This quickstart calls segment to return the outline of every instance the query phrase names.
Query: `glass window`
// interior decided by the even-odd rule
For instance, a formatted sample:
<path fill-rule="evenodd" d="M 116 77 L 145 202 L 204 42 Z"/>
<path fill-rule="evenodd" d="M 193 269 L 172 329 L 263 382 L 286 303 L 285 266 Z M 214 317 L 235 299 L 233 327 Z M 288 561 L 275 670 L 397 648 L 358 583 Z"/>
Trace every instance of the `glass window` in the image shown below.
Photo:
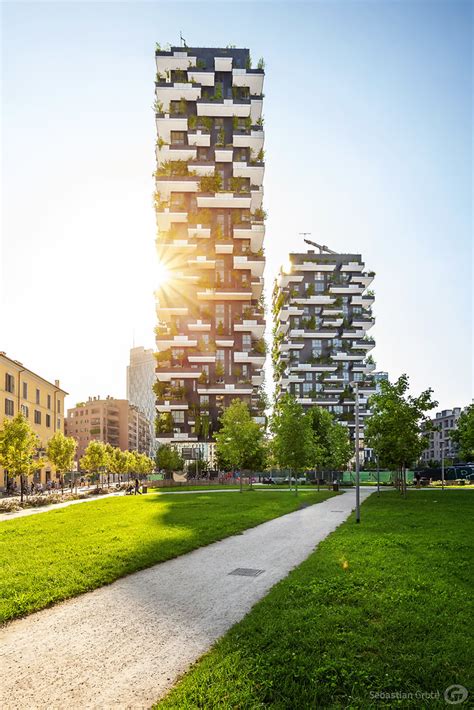
<path fill-rule="evenodd" d="M 34 415 L 34 423 L 37 424 L 41 424 L 41 412 L 37 410 L 35 410 Z"/>
<path fill-rule="evenodd" d="M 244 352 L 248 352 L 252 350 L 251 334 L 245 333 L 244 333 L 242 337 L 242 348 Z"/>
<path fill-rule="evenodd" d="M 171 130 L 170 135 L 171 141 L 170 139 L 171 144 L 179 145 L 183 145 L 186 144 L 186 132 L 180 131 L 172 131 Z"/>
<path fill-rule="evenodd" d="M 26 382 L 24 382 L 22 383 L 23 393 L 23 399 L 27 399 L 28 397 L 28 386 Z"/>
<path fill-rule="evenodd" d="M 9 416 L 13 416 L 14 414 L 14 404 L 13 400 L 7 399 L 5 399 L 5 415 Z"/>
<path fill-rule="evenodd" d="M 311 372 L 306 372 L 305 375 L 305 379 L 308 381 L 312 381 L 313 379 L 313 373 Z"/>
<path fill-rule="evenodd" d="M 49 393 L 47 396 L 47 408 L 50 409 L 51 409 L 51 396 Z"/>
<path fill-rule="evenodd" d="M 224 363 L 225 356 L 225 352 L 223 349 L 219 349 L 217 350 L 216 351 L 216 362 Z"/>
<path fill-rule="evenodd" d="M 13 393 L 14 391 L 14 378 L 12 374 L 6 373 L 5 376 L 5 390 L 8 392 Z"/>
<path fill-rule="evenodd" d="M 28 418 L 29 416 L 29 409 L 27 405 L 21 405 L 21 412 L 25 418 Z"/>
<path fill-rule="evenodd" d="M 36 404 L 40 404 L 40 390 L 38 389 L 36 389 Z"/>
<path fill-rule="evenodd" d="M 176 411 L 173 411 L 172 414 L 173 422 L 176 423 L 184 423 L 184 411 L 180 410 Z"/>
<path fill-rule="evenodd" d="M 51 425 L 51 418 L 50 414 L 46 414 L 46 427 L 48 427 L 48 429 Z"/>
<path fill-rule="evenodd" d="M 308 382 L 304 382 L 303 385 L 303 393 L 306 394 L 310 393 L 313 389 L 313 387 L 312 383 Z"/>
<path fill-rule="evenodd" d="M 320 293 L 324 291 L 325 289 L 325 285 L 323 281 L 317 281 L 315 284 L 315 290 Z"/>

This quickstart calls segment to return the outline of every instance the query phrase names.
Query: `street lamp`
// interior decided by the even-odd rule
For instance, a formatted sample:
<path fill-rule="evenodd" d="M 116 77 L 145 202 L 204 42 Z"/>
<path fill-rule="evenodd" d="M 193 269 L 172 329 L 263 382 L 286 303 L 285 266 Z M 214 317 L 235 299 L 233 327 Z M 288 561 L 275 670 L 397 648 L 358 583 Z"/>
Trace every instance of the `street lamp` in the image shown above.
<path fill-rule="evenodd" d="M 358 382 L 355 382 L 355 453 L 356 475 L 356 523 L 360 523 L 360 472 L 359 449 L 359 391 Z"/>
<path fill-rule="evenodd" d="M 441 473 L 442 489 L 444 492 L 445 483 L 445 479 L 444 458 L 444 442 L 442 439 L 440 442 L 441 462 Z"/>

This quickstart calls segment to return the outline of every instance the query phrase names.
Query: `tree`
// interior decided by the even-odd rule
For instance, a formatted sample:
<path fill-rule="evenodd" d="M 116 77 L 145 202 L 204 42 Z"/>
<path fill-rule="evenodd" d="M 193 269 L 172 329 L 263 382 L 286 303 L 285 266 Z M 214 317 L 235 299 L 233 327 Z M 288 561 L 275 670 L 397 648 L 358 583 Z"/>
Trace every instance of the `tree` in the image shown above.
<path fill-rule="evenodd" d="M 179 453 L 175 448 L 168 444 L 160 446 L 156 455 L 156 465 L 159 470 L 165 469 L 166 475 L 170 475 L 173 471 L 181 471 L 184 467 L 184 461 L 179 454 Z"/>
<path fill-rule="evenodd" d="M 108 467 L 110 471 L 115 475 L 123 475 L 127 473 L 127 468 L 128 460 L 127 456 L 128 452 L 124 451 L 117 447 L 113 447 L 111 452 L 109 453 L 108 462 Z"/>
<path fill-rule="evenodd" d="M 241 470 L 259 455 L 264 446 L 263 441 L 263 432 L 260 426 L 253 419 L 246 403 L 237 398 L 225 410 L 220 418 L 221 428 L 215 435 L 217 455 L 223 461 L 227 462 L 232 470 Z M 242 475 L 240 475 L 240 487 L 242 492 Z"/>
<path fill-rule="evenodd" d="M 25 476 L 27 481 L 29 476 L 42 467 L 45 461 L 37 456 L 40 445 L 39 439 L 23 415 L 19 413 L 11 420 L 6 419 L 0 431 L 0 463 L 9 473 L 20 476 L 20 496 L 23 503 Z"/>
<path fill-rule="evenodd" d="M 135 455 L 137 464 L 137 473 L 142 476 L 145 476 L 151 473 L 154 469 L 154 461 L 144 453 L 137 453 L 136 451 Z"/>
<path fill-rule="evenodd" d="M 334 421 L 329 431 L 329 447 L 327 463 L 332 470 L 339 471 L 345 468 L 353 455 L 353 448 L 350 441 L 347 427 L 338 422 Z"/>
<path fill-rule="evenodd" d="M 367 444 L 372 447 L 379 458 L 380 464 L 396 469 L 398 473 L 397 485 L 405 494 L 406 490 L 406 467 L 416 461 L 428 444 L 428 433 L 432 428 L 431 423 L 425 413 L 439 404 L 431 399 L 432 389 L 424 390 L 417 398 L 407 394 L 410 382 L 407 375 L 403 374 L 394 384 L 384 380 L 380 382 L 381 392 L 372 396 L 369 403 L 372 413 L 365 421 L 365 439 Z"/>
<path fill-rule="evenodd" d="M 271 430 L 274 435 L 272 446 L 273 453 L 277 463 L 282 468 L 288 468 L 296 473 L 296 479 L 298 471 L 312 465 L 315 456 L 313 435 L 310 417 L 304 413 L 302 406 L 298 403 L 293 395 L 285 394 L 278 403 L 271 420 Z M 290 472 L 290 486 L 291 484 L 291 470 Z"/>
<path fill-rule="evenodd" d="M 57 472 L 60 474 L 61 486 L 63 489 L 64 477 L 64 473 L 68 471 L 72 471 L 77 444 L 76 440 L 72 437 L 65 436 L 61 431 L 57 431 L 49 440 L 47 444 L 46 451 L 47 458 L 54 466 Z M 73 478 L 71 475 L 71 491 L 73 487 Z"/>
<path fill-rule="evenodd" d="M 84 455 L 80 460 L 80 468 L 89 472 L 90 473 L 94 473 L 99 475 L 99 480 L 97 486 L 98 487 L 100 480 L 100 472 L 106 467 L 108 460 L 108 455 L 106 445 L 101 441 L 94 440 L 89 442 Z"/>
<path fill-rule="evenodd" d="M 466 462 L 474 460 L 474 404 L 471 404 L 460 416 L 457 423 L 457 428 L 450 433 L 451 438 L 459 447 L 459 457 Z"/>

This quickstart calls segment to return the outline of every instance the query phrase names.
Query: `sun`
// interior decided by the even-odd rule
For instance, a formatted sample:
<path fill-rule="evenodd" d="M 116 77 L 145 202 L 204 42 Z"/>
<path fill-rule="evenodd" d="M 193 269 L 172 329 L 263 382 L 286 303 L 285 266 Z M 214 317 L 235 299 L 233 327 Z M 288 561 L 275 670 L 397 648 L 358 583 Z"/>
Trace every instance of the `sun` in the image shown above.
<path fill-rule="evenodd" d="M 170 272 L 166 265 L 162 261 L 158 261 L 155 271 L 155 279 L 156 277 L 158 287 L 160 287 L 167 283 L 170 278 Z"/>

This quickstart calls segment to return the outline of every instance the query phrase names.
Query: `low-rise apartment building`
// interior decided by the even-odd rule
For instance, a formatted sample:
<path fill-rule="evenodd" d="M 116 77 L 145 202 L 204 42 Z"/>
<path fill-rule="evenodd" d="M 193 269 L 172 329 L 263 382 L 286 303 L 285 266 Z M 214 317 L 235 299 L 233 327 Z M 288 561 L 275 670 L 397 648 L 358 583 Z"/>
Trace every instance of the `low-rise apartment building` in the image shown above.
<path fill-rule="evenodd" d="M 78 461 L 83 456 L 90 441 L 99 440 L 124 450 L 134 450 L 142 453 L 149 454 L 150 448 L 150 429 L 148 419 L 142 411 L 125 399 L 118 399 L 108 396 L 104 399 L 97 397 L 90 397 L 86 402 L 78 403 L 75 408 L 68 409 L 66 423 L 66 434 L 75 438 L 78 443 L 76 455 Z"/>
<path fill-rule="evenodd" d="M 430 462 L 440 463 L 443 455 L 446 460 L 458 457 L 458 447 L 456 443 L 452 441 L 450 433 L 457 428 L 457 422 L 463 410 L 459 407 L 438 412 L 431 422 L 435 429 L 429 433 L 429 444 L 421 456 L 421 462 L 426 465 Z"/>
<path fill-rule="evenodd" d="M 52 383 L 28 368 L 22 363 L 7 356 L 5 352 L 0 352 L 0 426 L 7 419 L 12 419 L 19 411 L 23 414 L 40 440 L 41 444 L 40 454 L 44 455 L 47 442 L 56 431 L 64 431 L 64 403 L 67 392 L 60 388 L 58 379 Z M 45 484 L 55 476 L 54 469 L 51 465 L 47 465 L 33 475 L 35 483 Z M 6 484 L 6 473 L 0 466 L 0 487 L 4 488 Z"/>

